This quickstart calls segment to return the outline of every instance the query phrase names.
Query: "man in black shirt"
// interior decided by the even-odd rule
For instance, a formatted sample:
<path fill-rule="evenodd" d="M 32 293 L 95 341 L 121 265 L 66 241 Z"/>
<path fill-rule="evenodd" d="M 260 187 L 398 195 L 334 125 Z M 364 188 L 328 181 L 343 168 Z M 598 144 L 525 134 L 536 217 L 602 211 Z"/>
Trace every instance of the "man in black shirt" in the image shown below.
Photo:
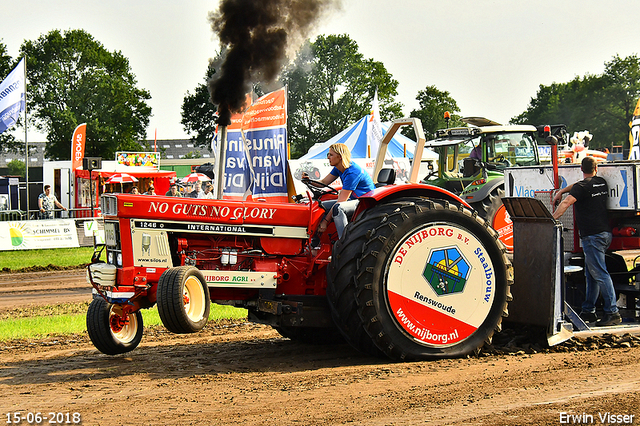
<path fill-rule="evenodd" d="M 553 215 L 554 219 L 559 219 L 570 206 L 575 204 L 575 215 L 585 258 L 586 296 L 582 306 L 580 317 L 587 322 L 596 321 L 595 306 L 599 293 L 603 295 L 605 316 L 596 322 L 596 326 L 609 326 L 621 323 L 621 317 L 617 307 L 614 286 L 606 267 L 605 254 L 612 240 L 612 235 L 609 224 L 606 205 L 608 197 L 608 187 L 606 182 L 602 177 L 596 176 L 597 170 L 597 163 L 593 157 L 585 157 L 581 164 L 584 179 L 560 190 L 554 197 L 553 202 L 554 207 L 562 198 L 562 194 L 569 192 L 568 196 L 560 203 Z"/>

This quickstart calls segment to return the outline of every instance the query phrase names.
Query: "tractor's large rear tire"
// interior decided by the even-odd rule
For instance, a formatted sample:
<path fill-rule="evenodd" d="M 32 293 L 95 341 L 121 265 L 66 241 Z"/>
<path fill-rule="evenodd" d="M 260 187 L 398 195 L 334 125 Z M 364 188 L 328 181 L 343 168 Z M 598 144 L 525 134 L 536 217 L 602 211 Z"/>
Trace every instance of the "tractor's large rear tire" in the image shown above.
<path fill-rule="evenodd" d="M 513 252 L 513 229 L 512 222 L 504 206 L 502 199 L 505 195 L 504 188 L 500 186 L 493 189 L 485 199 L 479 202 L 470 204 L 486 222 L 499 234 L 499 238 L 506 247 L 509 252 Z"/>
<path fill-rule="evenodd" d="M 481 217 L 493 227 L 494 218 L 496 214 L 499 209 L 503 204 L 502 199 L 505 195 L 505 190 L 501 187 L 496 187 L 490 192 L 488 197 L 483 200 L 476 203 L 470 205 L 477 211 L 479 216 Z"/>
<path fill-rule="evenodd" d="M 134 350 L 139 344 L 142 338 L 143 332 L 143 319 L 140 311 L 126 315 L 122 315 L 122 308 L 107 302 L 100 297 L 93 300 L 88 309 L 86 319 L 87 332 L 94 346 L 101 352 L 107 355 L 116 355 L 128 352 Z"/>
<path fill-rule="evenodd" d="M 348 227 L 342 239 L 335 244 L 328 273 L 328 296 L 335 322 L 349 341 L 355 348 L 368 353 L 381 352 L 395 360 L 414 360 L 461 356 L 477 351 L 500 328 L 502 317 L 507 315 L 507 302 L 510 298 L 509 287 L 512 282 L 512 271 L 503 246 L 498 240 L 496 232 L 467 208 L 444 201 L 422 199 L 417 201 L 405 200 L 373 207 Z"/>
<path fill-rule="evenodd" d="M 183 266 L 168 269 L 161 275 L 157 289 L 157 303 L 159 315 L 162 322 L 169 331 L 179 334 L 193 333 L 201 330 L 207 323 L 210 310 L 210 294 L 203 275 L 197 268 L 189 266 Z"/>

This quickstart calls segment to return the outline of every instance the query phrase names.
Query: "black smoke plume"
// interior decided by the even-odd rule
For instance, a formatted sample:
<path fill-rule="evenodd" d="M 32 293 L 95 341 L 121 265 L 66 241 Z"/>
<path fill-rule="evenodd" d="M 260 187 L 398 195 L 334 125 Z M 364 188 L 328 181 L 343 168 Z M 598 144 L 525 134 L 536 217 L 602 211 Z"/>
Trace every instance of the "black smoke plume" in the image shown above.
<path fill-rule="evenodd" d="M 231 114 L 240 112 L 245 101 L 246 94 L 250 92 L 253 83 L 261 82 L 267 84 L 275 80 L 286 61 L 287 57 L 307 36 L 325 12 L 340 5 L 340 0 L 221 0 L 218 10 L 210 13 L 209 18 L 213 30 L 218 36 L 221 44 L 222 64 L 208 84 L 211 102 L 218 105 L 219 118 L 217 122 L 221 125 L 229 125 Z"/>

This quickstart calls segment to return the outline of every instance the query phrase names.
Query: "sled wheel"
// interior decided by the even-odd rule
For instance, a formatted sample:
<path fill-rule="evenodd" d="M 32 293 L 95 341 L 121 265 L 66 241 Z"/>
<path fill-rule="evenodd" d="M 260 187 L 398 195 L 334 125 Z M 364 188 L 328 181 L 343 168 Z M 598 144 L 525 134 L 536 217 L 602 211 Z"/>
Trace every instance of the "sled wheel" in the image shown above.
<path fill-rule="evenodd" d="M 290 339 L 290 340 L 307 344 L 320 345 L 342 344 L 346 341 L 336 327 L 300 327 L 278 326 L 274 326 L 274 329 L 283 337 Z"/>
<path fill-rule="evenodd" d="M 356 349 L 367 351 L 369 347 L 366 336 L 381 351 L 394 360 L 415 360 L 461 356 L 476 351 L 500 329 L 502 317 L 507 315 L 507 301 L 510 297 L 509 287 L 512 282 L 512 271 L 503 246 L 497 238 L 497 233 L 468 209 L 445 201 L 421 199 L 417 201 L 404 200 L 371 208 L 347 228 L 344 237 L 336 243 L 328 273 L 328 298 L 336 323 Z"/>
<path fill-rule="evenodd" d="M 116 355 L 128 352 L 134 350 L 139 344 L 142 338 L 143 332 L 143 319 L 140 311 L 126 315 L 122 315 L 122 307 L 117 305 L 110 304 L 100 297 L 93 300 L 88 309 L 86 320 L 87 331 L 92 342 L 97 349 L 101 352 L 108 355 Z"/>
<path fill-rule="evenodd" d="M 477 203 L 471 205 L 477 211 L 479 216 L 483 218 L 492 228 L 498 232 L 499 238 L 509 252 L 513 252 L 513 227 L 511 219 L 501 199 L 505 196 L 505 190 L 501 187 L 497 187 L 492 190 L 487 198 Z"/>
<path fill-rule="evenodd" d="M 207 324 L 210 308 L 210 296 L 204 277 L 200 271 L 194 267 L 188 266 L 182 266 L 168 269 L 161 275 L 157 289 L 157 303 L 159 315 L 162 322 L 169 331 L 180 334 L 193 333 L 201 330 Z"/>

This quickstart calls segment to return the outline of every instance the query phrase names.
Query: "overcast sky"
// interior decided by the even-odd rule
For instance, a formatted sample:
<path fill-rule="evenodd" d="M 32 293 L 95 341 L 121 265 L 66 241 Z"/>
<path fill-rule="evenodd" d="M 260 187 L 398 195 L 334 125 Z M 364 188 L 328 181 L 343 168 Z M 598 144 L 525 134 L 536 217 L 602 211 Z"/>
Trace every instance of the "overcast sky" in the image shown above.
<path fill-rule="evenodd" d="M 358 43 L 361 52 L 365 57 L 380 61 L 399 83 L 397 100 L 404 104 L 403 112 L 407 115 L 418 106 L 415 96 L 429 84 L 448 91 L 457 102 L 463 116 L 484 116 L 503 123 L 524 111 L 540 85 L 566 82 L 577 76 L 603 73 L 605 63 L 618 53 L 622 57 L 639 53 L 638 0 L 535 0 L 483 0 L 342 0 L 342 9 L 334 11 L 318 25 L 311 38 L 319 34 L 347 34 Z M 128 59 L 140 86 L 151 93 L 152 116 L 147 134 L 153 140 L 155 130 L 159 139 L 179 139 L 188 137 L 180 123 L 183 96 L 203 81 L 209 58 L 214 57 L 220 46 L 207 21 L 208 12 L 217 9 L 218 1 L 189 0 L 185 1 L 153 0 L 20 0 L 3 9 L 0 37 L 11 56 L 16 57 L 24 39 L 32 40 L 53 29 L 84 29 L 111 51 L 120 50 Z M 32 141 L 44 140 L 43 136 L 29 133 Z"/>

